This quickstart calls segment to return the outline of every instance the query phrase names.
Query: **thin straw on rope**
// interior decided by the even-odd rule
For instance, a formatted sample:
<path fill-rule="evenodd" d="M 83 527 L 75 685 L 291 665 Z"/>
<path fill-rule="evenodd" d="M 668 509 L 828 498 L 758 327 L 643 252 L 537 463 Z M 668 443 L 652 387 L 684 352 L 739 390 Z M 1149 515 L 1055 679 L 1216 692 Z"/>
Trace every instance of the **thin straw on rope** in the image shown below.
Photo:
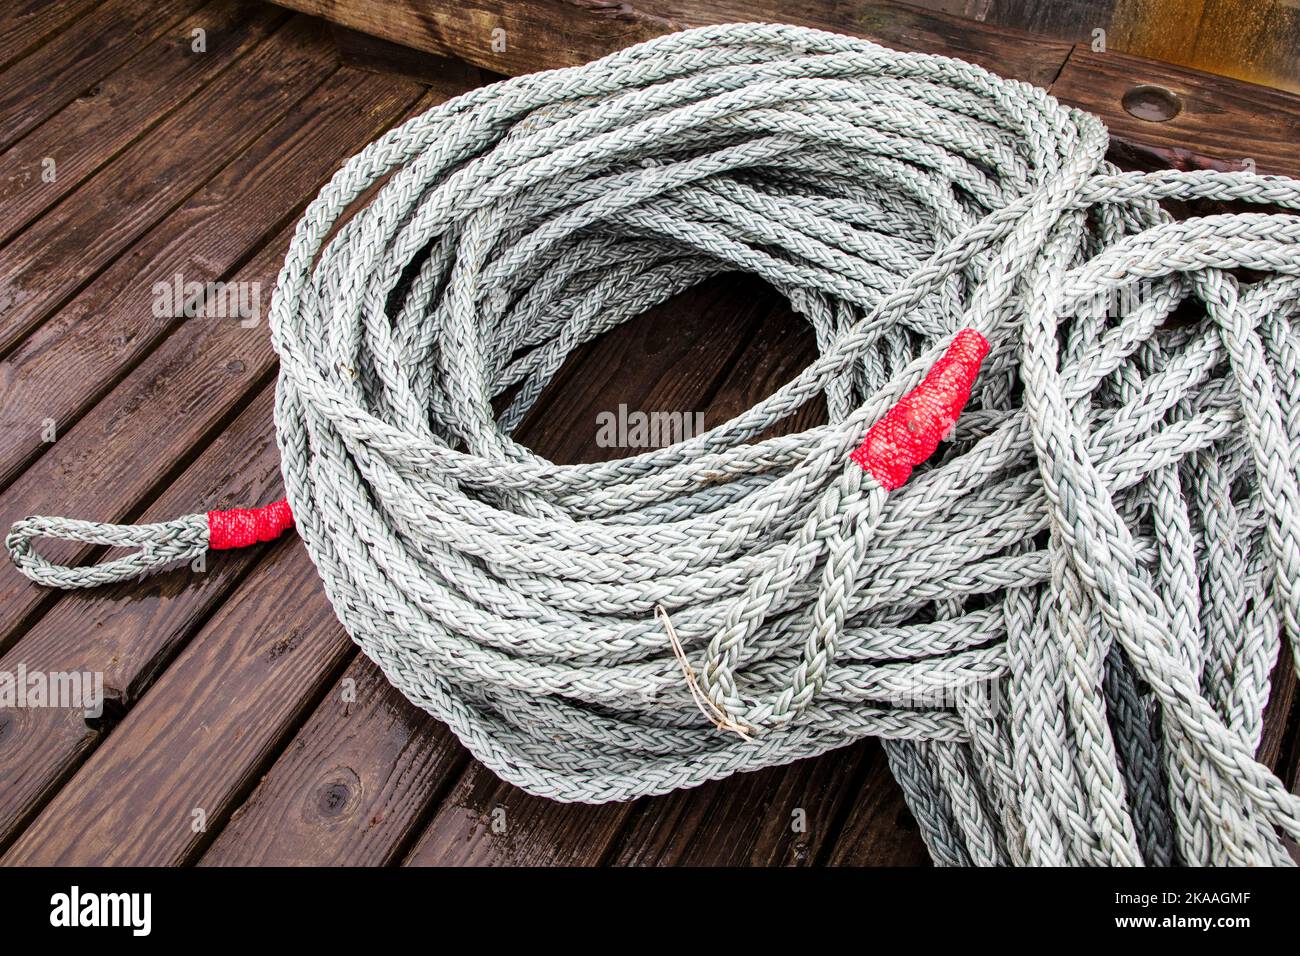
<path fill-rule="evenodd" d="M 1300 184 L 1279 177 L 1211 172 L 1122 173 L 1107 162 L 1105 127 L 1034 88 L 949 58 L 895 52 L 860 40 L 781 25 L 727 25 L 673 34 L 576 68 L 525 76 L 472 91 L 396 128 L 348 162 L 306 211 L 285 261 L 270 313 L 280 372 L 275 418 L 288 500 L 263 519 L 238 518 L 241 540 L 258 541 L 294 521 L 344 627 L 405 695 L 446 723 L 486 766 L 532 793 L 594 803 L 657 794 L 880 737 L 936 862 L 989 864 L 1288 863 L 1283 836 L 1300 837 L 1300 802 L 1255 756 L 1278 653 L 1300 647 L 1300 216 Z M 730 270 L 757 274 L 786 296 L 815 330 L 820 356 L 788 384 L 728 422 L 682 442 L 611 462 L 556 466 L 509 437 L 572 350 L 703 279 Z M 39 518 L 17 523 L 7 542 L 19 569 L 41 583 L 69 587 L 123 579 L 203 552 L 231 522 L 199 515 L 137 528 Z M 40 535 L 143 549 L 91 569 L 51 566 L 32 547 Z M 1173 221 L 1163 200 L 1249 202 L 1274 208 Z M 773 427 L 823 399 L 830 424 L 764 439 Z M 340 226 L 355 200 L 386 179 L 372 200 Z"/>

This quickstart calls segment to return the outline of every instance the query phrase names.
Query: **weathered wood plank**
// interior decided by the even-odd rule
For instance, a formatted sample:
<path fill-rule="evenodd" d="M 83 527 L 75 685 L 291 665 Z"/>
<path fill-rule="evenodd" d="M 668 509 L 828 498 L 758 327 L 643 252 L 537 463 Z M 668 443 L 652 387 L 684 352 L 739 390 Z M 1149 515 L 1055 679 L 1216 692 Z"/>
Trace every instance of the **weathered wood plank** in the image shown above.
<path fill-rule="evenodd" d="M 75 19 L 68 28 L 0 73 L 0 150 L 6 147 L 79 95 L 85 95 L 97 82 L 137 54 L 155 38 L 168 32 L 180 32 L 182 21 L 199 9 L 203 0 L 158 0 L 150 4 L 137 0 L 109 0 Z"/>
<path fill-rule="evenodd" d="M 429 85 L 445 85 L 469 88 L 499 77 L 471 65 L 458 58 L 428 53 L 339 26 L 331 26 L 331 33 L 343 64 L 354 69 L 397 75 Z"/>
<path fill-rule="evenodd" d="M 929 857 L 901 791 L 891 774 L 882 747 L 877 740 L 860 743 L 862 766 L 860 782 L 856 783 L 857 795 L 847 820 L 835 840 L 826 862 L 834 866 L 920 866 L 929 864 Z"/>
<path fill-rule="evenodd" d="M 289 108 L 324 80 L 335 64 L 335 53 L 322 39 L 322 26 L 302 18 L 295 18 L 106 166 L 77 192 L 77 201 L 59 204 L 0 251 L 0 354 L 10 349 L 84 283 L 234 157 Z"/>
<path fill-rule="evenodd" d="M 220 554 L 202 576 L 180 572 L 63 599 L 24 636 L 6 659 L 63 662 L 61 669 L 99 669 L 118 710 L 130 707 L 147 689 L 161 667 L 259 555 L 260 551 Z M 228 188 L 215 190 L 203 207 L 213 213 L 215 224 L 227 223 L 251 202 L 267 203 L 274 216 L 285 218 L 276 198 L 258 192 L 261 162 L 284 174 L 284 188 L 294 197 L 287 208 L 304 203 L 320 182 L 344 157 L 402 116 L 416 115 L 447 95 L 445 90 L 420 94 L 417 86 L 397 79 L 343 70 L 311 95 L 284 121 L 291 128 L 268 135 L 267 151 L 246 169 L 234 169 Z M 152 521 L 194 511 L 266 500 L 279 493 L 279 468 L 272 416 L 272 389 L 269 385 L 141 518 Z M 0 737 L 0 759 L 24 763 L 24 773 L 0 784 L 0 846 L 18 823 L 40 805 L 98 741 L 101 729 L 45 711 Z M 255 259 L 251 271 L 265 275 L 268 290 L 289 239 L 288 226 Z M 210 354 L 200 348 L 190 354 L 191 362 L 224 361 L 229 351 L 221 344 Z M 273 367 L 273 355 L 261 351 L 263 379 Z M 129 443 L 120 445 L 126 460 L 132 459 Z M 87 633 L 96 635 L 92 646 L 82 646 Z M 209 258 L 219 259 L 220 247 L 214 247 Z M 128 397 L 128 407 L 142 404 Z"/>
<path fill-rule="evenodd" d="M 118 709 L 132 706 L 178 647 L 251 562 L 254 553 L 221 554 L 204 576 L 179 572 L 92 593 L 65 596 L 21 638 L 4 659 L 46 669 L 103 671 L 105 684 Z M 279 491 L 279 469 L 272 417 L 272 389 L 268 386 L 141 518 L 159 520 L 186 513 L 266 500 Z M 323 154 L 286 171 L 301 173 L 289 186 L 301 204 L 328 167 L 403 114 L 418 90 L 403 81 L 346 71 L 317 91 L 297 115 L 304 145 Z M 49 793 L 97 740 L 100 733 L 67 713 L 40 710 L 0 734 L 0 759 L 24 766 L 22 772 L 0 781 L 0 843 Z M 93 413 L 136 418 L 132 426 L 153 435 L 174 418 L 173 400 L 193 401 L 164 374 L 153 377 L 147 364 L 136 383 L 129 379 Z M 245 359 L 231 357 L 227 341 L 218 336 L 180 354 L 194 367 L 230 363 L 243 370 Z M 98 448 L 104 467 L 130 474 L 139 446 L 129 440 Z M 253 269 L 269 286 L 289 238 L 287 227 L 254 261 Z M 182 421 L 172 436 L 169 454 L 178 461 L 188 455 L 186 442 L 201 442 L 210 425 L 187 431 Z M 63 440 L 74 446 L 83 440 L 95 445 L 94 431 L 74 431 Z M 129 482 L 120 488 L 119 509 L 143 486 Z M 235 381 L 226 400 L 238 404 L 240 391 L 259 379 Z M 264 381 L 274 359 L 264 347 L 258 373 Z M 32 586 L 22 594 L 28 601 L 41 599 L 40 589 Z M 265 341 L 265 330 L 240 330 Z M 181 376 L 201 389 L 201 378 Z M 227 222 L 237 202 L 224 208 Z M 428 105 L 428 97 L 421 97 L 417 109 Z"/>
<path fill-rule="evenodd" d="M 210 318 L 187 319 L 155 314 L 155 284 L 174 285 L 176 275 L 186 283 L 218 281 L 295 216 L 348 154 L 365 146 L 396 114 L 391 109 L 408 106 L 418 87 L 403 81 L 345 70 L 334 75 L 294 107 L 213 178 L 135 244 L 0 361 L 0 391 L 5 397 L 0 413 L 0 488 L 44 450 L 50 424 L 59 436 L 164 336 L 182 322 L 216 321 Z M 272 287 L 257 286 L 258 322 L 264 322 Z"/>
<path fill-rule="evenodd" d="M 581 0 L 477 0 L 453 5 L 429 4 L 413 0 L 277 0 L 285 5 L 353 29 L 414 48 L 458 57 L 488 70 L 511 75 L 584 63 L 629 45 L 684 28 L 727 22 L 785 22 L 866 37 L 895 47 L 962 57 L 1001 74 L 1045 86 L 1051 82 L 1069 52 L 1070 45 L 892 2 L 844 3 L 819 0 L 795 6 L 778 0 L 712 0 L 687 5 L 660 0 L 613 4 Z"/>
<path fill-rule="evenodd" d="M 862 36 L 896 48 L 961 57 L 1004 75 L 1048 87 L 1068 101 L 1097 113 L 1124 142 L 1152 150 L 1171 163 L 1237 167 L 1243 158 L 1254 159 L 1260 169 L 1296 175 L 1297 161 L 1288 147 L 1296 141 L 1296 97 L 1244 82 L 1115 52 L 1095 54 L 1082 44 L 1071 52 L 1071 44 L 939 12 L 890 2 L 836 3 L 825 0 L 793 7 L 775 1 L 717 0 L 686 6 L 655 0 L 612 7 L 579 0 L 478 0 L 469 7 L 431 8 L 414 0 L 279 0 L 291 7 L 311 12 L 348 27 L 415 48 L 459 56 L 486 69 L 511 74 L 579 64 L 654 35 L 712 23 L 748 21 L 788 22 Z M 1168 86 L 1187 100 L 1183 118 L 1162 126 L 1137 119 L 1125 111 L 1119 98 L 1138 81 Z"/>
<path fill-rule="evenodd" d="M 1300 6 L 1292 0 L 1204 0 L 1204 10 L 1189 56 L 1181 50 L 1173 56 L 1161 56 L 1147 48 L 1147 44 L 1168 33 L 1169 12 L 1176 0 L 1143 0 L 1148 12 L 1124 38 L 1125 49 L 1137 54 L 1164 59 L 1189 67 L 1300 92 Z M 1135 0 L 1126 0 L 1124 7 L 1135 7 Z M 1117 28 L 1130 25 L 1116 21 Z"/>
<path fill-rule="evenodd" d="M 552 67 L 578 64 L 680 27 L 677 23 L 644 14 L 630 5 L 573 2 L 513 3 L 496 0 L 471 0 L 453 5 L 415 2 L 411 0 L 371 0 L 362 4 L 351 0 L 288 0 L 281 5 L 320 17 L 340 26 L 426 52 L 455 57 L 482 68 L 511 75 Z"/>
<path fill-rule="evenodd" d="M 611 861 L 614 865 L 657 866 L 699 865 L 720 866 L 772 866 L 813 865 L 836 835 L 836 820 L 853 797 L 851 786 L 859 762 L 856 748 L 847 748 L 793 764 L 747 773 L 639 803 Z"/>
<path fill-rule="evenodd" d="M 1113 138 L 1156 159 L 1160 164 L 1183 169 L 1243 169 L 1253 163 L 1258 172 L 1300 176 L 1300 157 L 1295 148 L 1300 139 L 1300 96 L 1114 52 L 1099 54 L 1082 47 L 1076 48 L 1049 91 L 1061 101 L 1097 114 L 1107 124 Z M 1128 112 L 1123 105 L 1125 94 L 1138 87 L 1155 87 L 1175 95 L 1182 111 L 1167 121 L 1144 120 Z"/>
<path fill-rule="evenodd" d="M 1273 769 L 1284 782 L 1294 780 L 1294 766 L 1289 763 L 1297 738 L 1297 722 L 1300 717 L 1300 708 L 1296 707 L 1297 680 L 1290 652 L 1283 645 L 1270 678 L 1271 693 L 1265 710 L 1260 742 L 1256 752 L 1256 759 Z"/>
<path fill-rule="evenodd" d="M 1300 9 L 1290 0 L 1146 0 L 1115 0 L 1112 17 L 1098 17 L 1095 25 L 1105 27 L 1109 48 L 1257 83 L 1265 83 L 1300 92 Z"/>
<path fill-rule="evenodd" d="M 184 466 L 191 454 L 210 440 L 276 367 L 266 324 L 246 329 L 235 320 L 185 322 L 0 495 L 0 524 L 7 528 L 15 519 L 34 513 L 77 513 L 108 521 L 125 520 Z M 53 600 L 48 590 L 30 583 L 7 564 L 0 572 L 0 649 L 7 648 L 24 621 Z M 226 281 L 256 283 L 261 289 L 272 289 L 293 229 L 291 224 Z M 372 122 L 382 125 L 410 101 L 410 86 L 394 79 L 358 73 L 357 80 L 403 90 L 386 106 L 377 101 Z M 54 541 L 45 550 L 53 561 L 83 561 L 92 549 Z M 150 463 L 147 468 L 131 467 L 130 462 Z"/>
<path fill-rule="evenodd" d="M 606 859 L 629 811 L 629 804 L 589 805 L 557 802 L 533 796 L 502 782 L 480 764 L 474 761 L 439 808 L 437 814 L 403 863 L 408 866 L 594 866 Z"/>
<path fill-rule="evenodd" d="M 0 497 L 0 523 L 7 527 L 16 519 L 33 513 L 78 513 L 109 521 L 129 520 L 142 502 L 168 483 L 170 476 L 183 465 L 189 454 L 221 430 L 250 393 L 265 381 L 275 361 L 266 329 L 244 329 L 234 322 L 196 323 L 185 324 L 83 418 Z M 7 647 L 21 623 L 40 607 L 48 606 L 58 596 L 29 582 L 8 564 L 0 572 L 0 647 Z M 232 281 L 273 283 L 287 243 L 287 233 L 232 277 Z M 66 563 L 84 560 L 94 549 L 53 541 L 41 550 L 53 560 Z"/>
<path fill-rule="evenodd" d="M 102 739 L 116 716 L 132 707 L 174 655 L 180 645 L 264 553 L 264 549 L 246 549 L 221 555 L 199 573 L 187 567 L 142 580 L 64 597 L 0 660 L 0 669 L 12 673 L 21 665 L 29 672 L 101 672 L 106 700 L 106 722 L 88 723 L 80 711 L 54 708 L 0 710 L 0 764 L 9 769 L 0 779 L 0 849 L 6 845 Z M 273 500 L 281 494 L 279 456 L 271 423 L 274 389 L 268 385 L 169 490 L 142 515 L 142 520 L 163 520 L 181 514 Z"/>
<path fill-rule="evenodd" d="M 175 865 L 190 861 L 236 807 L 242 797 L 350 655 L 352 645 L 327 603 L 310 600 L 321 588 L 314 568 L 299 540 L 291 538 L 279 541 L 100 747 L 22 833 L 0 861 L 4 865 Z M 287 624 L 286 610 L 301 609 Z"/>
<path fill-rule="evenodd" d="M 207 31 L 206 53 L 192 52 L 189 37 L 168 31 L 96 86 L 97 93 L 76 98 L 0 156 L 0 244 L 12 236 L 94 173 L 97 169 L 283 23 L 285 12 L 246 0 L 216 0 L 189 17 L 186 24 Z"/>
<path fill-rule="evenodd" d="M 1049 4 L 1037 0 L 907 0 L 925 9 L 938 9 L 975 19 L 993 26 L 1023 30 L 1037 35 L 1056 38 L 1072 42 L 1091 38 L 1093 28 L 1108 26 L 1117 0 L 1053 0 Z"/>
<path fill-rule="evenodd" d="M 691 27 L 730 22 L 784 22 L 862 37 L 899 49 L 956 57 L 975 63 L 1000 75 L 1045 87 L 1056 75 L 1069 52 L 1070 44 L 1015 30 L 988 26 L 968 19 L 925 10 L 890 0 L 872 0 L 868 3 L 825 0 L 793 6 L 780 0 L 710 0 L 706 3 L 686 5 L 682 17 L 683 26 Z M 671 9 L 671 0 L 651 0 L 651 9 Z"/>
<path fill-rule="evenodd" d="M 343 676 L 199 862 L 205 866 L 297 865 L 336 866 L 384 865 L 392 862 L 406 842 L 414 836 L 430 803 L 438 799 L 471 758 L 448 729 L 397 693 L 374 663 L 358 653 Z"/>
<path fill-rule="evenodd" d="M 706 422 L 712 428 L 735 418 L 797 376 L 817 355 L 815 334 L 806 320 L 793 311 L 789 303 L 770 287 L 761 286 L 750 295 L 762 296 L 769 309 L 753 337 L 724 376 L 710 402 Z M 827 414 L 824 400 L 818 397 L 805 404 L 798 412 L 767 430 L 762 438 L 798 432 L 827 422 Z"/>
<path fill-rule="evenodd" d="M 21 0 L 5 5 L 0 17 L 0 70 L 82 16 L 101 0 L 65 0 L 59 3 L 53 3 L 48 0 Z"/>

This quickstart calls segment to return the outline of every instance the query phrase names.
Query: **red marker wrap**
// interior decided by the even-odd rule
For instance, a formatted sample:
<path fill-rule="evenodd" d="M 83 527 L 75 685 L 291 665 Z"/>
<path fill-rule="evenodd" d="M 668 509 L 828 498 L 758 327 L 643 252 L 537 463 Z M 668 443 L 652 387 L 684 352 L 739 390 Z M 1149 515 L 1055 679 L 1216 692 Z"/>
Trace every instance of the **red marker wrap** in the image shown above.
<path fill-rule="evenodd" d="M 888 491 L 896 490 L 908 480 L 915 466 L 927 460 L 950 431 L 969 399 L 971 389 L 983 360 L 990 348 L 986 338 L 972 329 L 962 329 L 956 336 L 944 354 L 933 366 L 919 385 L 905 396 L 879 421 L 869 430 L 863 443 L 851 454 L 851 459 L 875 478 Z"/>
<path fill-rule="evenodd" d="M 273 540 L 294 524 L 290 508 L 285 499 L 261 507 L 249 509 L 237 508 L 207 513 L 210 538 L 209 549 L 233 549 Z"/>

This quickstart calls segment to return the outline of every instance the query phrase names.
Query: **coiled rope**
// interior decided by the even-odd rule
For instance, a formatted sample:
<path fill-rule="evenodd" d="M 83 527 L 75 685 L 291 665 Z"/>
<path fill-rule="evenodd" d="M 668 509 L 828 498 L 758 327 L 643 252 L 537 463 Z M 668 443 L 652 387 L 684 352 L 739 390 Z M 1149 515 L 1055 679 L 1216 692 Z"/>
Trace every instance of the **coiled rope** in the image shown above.
<path fill-rule="evenodd" d="M 1258 211 L 1174 222 L 1160 201 L 1214 199 L 1300 208 L 1300 185 L 1279 177 L 1215 173 L 1122 174 L 1106 162 L 1104 126 L 1035 89 L 953 59 L 895 52 L 857 39 L 777 25 L 727 25 L 672 34 L 581 67 L 521 77 L 469 92 L 393 130 L 350 160 L 306 211 L 280 275 L 270 318 L 281 363 L 276 418 L 288 506 L 341 622 L 402 693 L 449 725 L 480 761 L 523 789 L 563 800 L 606 801 L 656 794 L 881 736 L 936 862 L 988 864 L 1287 863 L 1282 834 L 1300 838 L 1300 801 L 1254 757 L 1282 636 L 1298 647 L 1300 384 L 1300 217 Z M 821 355 L 795 379 L 731 421 L 681 443 L 608 463 L 554 466 L 508 435 L 573 348 L 711 275 L 752 271 L 780 290 L 814 327 Z M 270 536 L 290 520 L 279 506 L 132 528 L 41 518 L 17 523 L 6 542 L 17 565 L 36 581 L 65 588 L 122 579 L 181 559 Z M 142 549 L 93 569 L 52 567 L 31 546 L 41 534 Z M 760 441 L 765 430 L 824 397 L 831 424 Z M 386 176 L 382 190 L 341 227 L 343 212 Z M 938 445 L 971 388 L 970 402 L 948 441 Z"/>

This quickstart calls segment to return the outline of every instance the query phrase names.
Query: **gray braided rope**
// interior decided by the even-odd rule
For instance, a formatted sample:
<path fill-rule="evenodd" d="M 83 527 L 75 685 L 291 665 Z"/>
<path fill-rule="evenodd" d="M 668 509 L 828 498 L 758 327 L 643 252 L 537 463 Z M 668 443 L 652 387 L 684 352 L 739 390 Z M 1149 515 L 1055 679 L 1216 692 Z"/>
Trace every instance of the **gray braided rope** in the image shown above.
<path fill-rule="evenodd" d="M 275 416 L 288 501 L 340 621 L 403 694 L 442 720 L 495 773 L 535 794 L 594 803 L 655 794 L 881 737 L 937 862 L 994 864 L 1285 863 L 1281 834 L 1300 838 L 1300 803 L 1255 757 L 1276 654 L 1300 647 L 1300 217 L 1259 211 L 1173 222 L 1160 200 L 1234 200 L 1300 209 L 1300 184 L 1279 177 L 1217 173 L 1123 174 L 1106 162 L 1103 125 L 1032 88 L 953 59 L 895 52 L 858 39 L 776 25 L 728 25 L 672 34 L 580 67 L 525 76 L 472 91 L 394 129 L 347 163 L 305 212 L 279 278 L 270 318 L 281 365 Z M 730 270 L 753 272 L 778 288 L 814 327 L 821 355 L 801 374 L 747 411 L 698 437 L 614 462 L 557 467 L 508 437 L 573 349 L 710 275 Z M 18 522 L 6 542 L 20 570 L 44 584 L 69 587 L 119 580 L 200 552 L 209 544 L 201 515 L 132 529 L 44 518 Z M 848 457 L 863 435 L 916 384 L 963 327 L 992 343 L 966 415 L 929 465 L 892 493 Z M 31 544 L 40 535 L 143 548 L 139 554 L 94 568 L 60 568 L 42 560 Z M 822 396 L 830 424 L 760 441 L 757 436 Z M 386 179 L 376 196 L 340 226 L 356 199 Z"/>

